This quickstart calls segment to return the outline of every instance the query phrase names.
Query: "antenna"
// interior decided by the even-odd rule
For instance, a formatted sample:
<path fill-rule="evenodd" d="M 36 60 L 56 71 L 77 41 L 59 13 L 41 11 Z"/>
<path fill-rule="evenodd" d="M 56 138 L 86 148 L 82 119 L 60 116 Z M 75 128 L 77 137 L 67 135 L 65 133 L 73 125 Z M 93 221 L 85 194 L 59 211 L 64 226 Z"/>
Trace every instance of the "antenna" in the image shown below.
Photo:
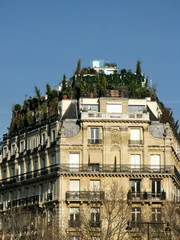
<path fill-rule="evenodd" d="M 150 86 L 152 89 L 152 78 L 150 81 Z"/>

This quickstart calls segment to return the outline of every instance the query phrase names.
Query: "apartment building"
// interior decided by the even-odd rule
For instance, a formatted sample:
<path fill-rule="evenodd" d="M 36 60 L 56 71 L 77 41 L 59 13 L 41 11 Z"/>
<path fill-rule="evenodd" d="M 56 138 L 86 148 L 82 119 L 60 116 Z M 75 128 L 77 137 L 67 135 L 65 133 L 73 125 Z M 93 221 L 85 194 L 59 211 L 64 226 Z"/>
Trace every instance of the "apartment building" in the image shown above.
<path fill-rule="evenodd" d="M 0 165 L 0 211 L 5 212 L 14 207 L 25 206 L 32 208 L 36 208 L 38 213 L 43 212 L 44 224 L 56 223 L 68 235 L 70 240 L 77 240 L 84 239 L 79 231 L 81 223 L 81 210 L 85 213 L 88 220 L 92 239 L 96 240 L 103 239 L 103 234 L 107 221 L 102 216 L 102 210 L 105 199 L 114 186 L 118 186 L 117 191 L 123 191 L 125 200 L 130 211 L 123 229 L 123 236 L 129 239 L 144 239 L 143 236 L 148 237 L 149 233 L 140 232 L 140 224 L 153 222 L 162 226 L 161 231 L 165 229 L 167 221 L 163 219 L 163 208 L 167 202 L 180 203 L 180 169 L 179 144 L 173 133 L 169 123 L 163 124 L 158 121 L 161 111 L 157 102 L 149 98 L 139 99 L 122 98 L 109 96 L 110 97 L 86 98 L 60 100 L 58 106 L 59 114 L 57 118 L 49 120 L 44 123 L 38 123 L 23 130 L 19 134 L 3 135 L 2 155 Z M 116 234 L 108 239 L 118 239 Z M 134 231 L 128 231 L 128 226 Z M 152 235 L 155 239 L 157 232 Z"/>

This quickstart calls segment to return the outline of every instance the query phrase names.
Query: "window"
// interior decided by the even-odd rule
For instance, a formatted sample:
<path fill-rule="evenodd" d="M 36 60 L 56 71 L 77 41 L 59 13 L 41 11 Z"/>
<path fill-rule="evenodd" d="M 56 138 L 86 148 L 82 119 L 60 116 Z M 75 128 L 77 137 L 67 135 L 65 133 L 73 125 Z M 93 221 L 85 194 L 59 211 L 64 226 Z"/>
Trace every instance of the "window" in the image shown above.
<path fill-rule="evenodd" d="M 21 189 L 18 189 L 17 194 L 17 199 L 20 199 L 21 197 Z"/>
<path fill-rule="evenodd" d="M 138 180 L 131 180 L 131 187 L 132 197 L 135 198 L 140 198 L 140 188 L 141 180 L 137 179 Z"/>
<path fill-rule="evenodd" d="M 100 191 L 100 180 L 90 180 L 90 191 Z"/>
<path fill-rule="evenodd" d="M 42 134 L 41 145 L 45 145 L 46 143 L 46 138 L 45 133 Z"/>
<path fill-rule="evenodd" d="M 19 165 L 19 175 L 24 174 L 24 165 L 25 164 L 21 163 Z"/>
<path fill-rule="evenodd" d="M 8 152 L 7 147 L 4 147 L 3 150 L 3 157 L 6 158 L 8 154 Z"/>
<path fill-rule="evenodd" d="M 152 222 L 158 222 L 158 223 L 162 221 L 162 212 L 161 208 L 152 208 Z"/>
<path fill-rule="evenodd" d="M 151 155 L 151 168 L 153 172 L 159 172 L 160 170 L 160 155 Z"/>
<path fill-rule="evenodd" d="M 152 180 L 152 197 L 155 198 L 160 198 L 161 194 L 161 180 Z"/>
<path fill-rule="evenodd" d="M 46 166 L 46 160 L 47 159 L 43 158 L 41 160 L 41 168 L 45 168 Z"/>
<path fill-rule="evenodd" d="M 130 129 L 130 142 L 129 143 L 133 145 L 137 145 L 142 144 L 142 142 L 140 134 L 140 129 Z"/>
<path fill-rule="evenodd" d="M 56 134 L 55 130 L 52 130 L 51 135 L 51 142 L 54 142 L 56 139 Z"/>
<path fill-rule="evenodd" d="M 27 172 L 30 172 L 31 170 L 31 162 L 28 162 L 27 165 Z"/>
<path fill-rule="evenodd" d="M 83 104 L 81 105 L 82 111 L 94 111 L 99 112 L 99 105 L 97 104 Z"/>
<path fill-rule="evenodd" d="M 70 240 L 79 240 L 81 239 L 77 236 L 72 236 L 74 237 L 70 237 Z"/>
<path fill-rule="evenodd" d="M 132 226 L 135 227 L 140 227 L 137 223 L 141 221 L 141 208 L 132 208 Z"/>
<path fill-rule="evenodd" d="M 31 148 L 31 139 L 29 137 L 27 140 L 27 150 L 30 150 Z"/>
<path fill-rule="evenodd" d="M 70 192 L 69 197 L 71 199 L 79 199 L 80 195 L 80 191 L 79 193 L 80 189 L 80 181 L 78 180 L 70 180 L 69 184 L 69 188 Z"/>
<path fill-rule="evenodd" d="M 15 155 L 15 144 L 12 144 L 11 147 L 11 155 Z"/>
<path fill-rule="evenodd" d="M 99 167 L 101 163 L 102 165 L 102 151 L 98 151 L 98 150 L 96 151 L 90 151 L 90 160 L 89 158 L 90 162 L 91 170 L 94 171 L 99 171 Z"/>
<path fill-rule="evenodd" d="M 52 201 L 53 199 L 53 193 L 52 195 L 53 189 L 53 184 L 54 183 L 50 182 L 48 184 L 48 190 L 47 197 L 47 201 Z"/>
<path fill-rule="evenodd" d="M 138 154 L 132 154 L 131 157 L 131 171 L 134 172 L 140 172 L 140 155 Z"/>
<path fill-rule="evenodd" d="M 38 145 L 38 137 L 36 136 L 37 137 L 33 137 L 32 142 L 32 148 L 36 148 Z"/>
<path fill-rule="evenodd" d="M 98 207 L 95 207 L 91 208 L 91 223 L 90 226 L 95 228 L 100 227 L 100 209 Z"/>
<path fill-rule="evenodd" d="M 20 144 L 20 152 L 23 152 L 25 148 L 25 146 L 24 141 L 21 141 Z"/>
<path fill-rule="evenodd" d="M 69 223 L 70 227 L 79 227 L 80 226 L 79 215 L 79 208 L 77 207 L 72 207 L 74 208 L 70 208 L 70 222 Z"/>
<path fill-rule="evenodd" d="M 9 192 L 8 197 L 8 201 L 11 202 L 12 198 L 12 192 Z"/>
<path fill-rule="evenodd" d="M 34 170 L 38 170 L 38 160 L 34 160 Z"/>
<path fill-rule="evenodd" d="M 100 143 L 99 132 L 99 128 L 91 128 L 90 131 L 90 143 L 93 144 Z"/>
<path fill-rule="evenodd" d="M 114 102 L 112 103 L 107 103 L 106 106 L 107 113 L 122 113 L 122 105 L 123 104 Z"/>
<path fill-rule="evenodd" d="M 40 201 L 43 201 L 44 199 L 44 191 L 43 184 L 40 184 L 39 187 L 39 193 Z"/>
<path fill-rule="evenodd" d="M 145 110 L 145 105 L 128 105 L 128 112 L 132 113 L 133 112 L 141 111 L 141 112 Z"/>
<path fill-rule="evenodd" d="M 4 168 L 2 171 L 2 176 L 3 178 L 7 178 L 7 170 Z"/>
<path fill-rule="evenodd" d="M 56 156 L 57 155 L 53 154 L 51 156 L 51 165 L 55 165 L 56 163 Z"/>
<path fill-rule="evenodd" d="M 13 165 L 10 170 L 10 175 L 12 178 L 15 174 L 15 169 Z"/>
<path fill-rule="evenodd" d="M 69 155 L 70 167 L 70 171 L 76 171 L 74 172 L 79 171 L 79 154 L 74 153 Z"/>
<path fill-rule="evenodd" d="M 99 164 L 91 164 L 91 170 L 95 172 L 98 172 L 99 170 Z"/>

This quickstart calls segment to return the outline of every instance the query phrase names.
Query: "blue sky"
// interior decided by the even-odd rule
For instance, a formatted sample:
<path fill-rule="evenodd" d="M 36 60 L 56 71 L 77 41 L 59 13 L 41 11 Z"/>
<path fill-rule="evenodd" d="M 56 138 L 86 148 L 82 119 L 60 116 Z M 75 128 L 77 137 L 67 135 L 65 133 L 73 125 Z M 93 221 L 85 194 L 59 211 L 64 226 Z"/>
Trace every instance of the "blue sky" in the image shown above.
<path fill-rule="evenodd" d="M 117 63 L 119 69 L 125 68 L 135 70 L 137 60 L 141 60 L 142 64 L 142 71 L 152 80 L 152 84 L 156 86 L 159 99 L 164 102 L 166 106 L 172 108 L 174 118 L 180 121 L 180 18 L 180 1 L 178 0 L 103 0 L 68 0 L 64 1 L 60 0 L 0 0 L 0 82 L 1 86 L 0 101 L 0 138 L 6 132 L 10 122 L 12 105 L 18 103 L 22 104 L 26 96 L 35 96 L 34 86 L 36 86 L 41 89 L 42 95 L 45 91 L 45 86 L 48 82 L 52 87 L 58 84 L 61 80 L 64 73 L 69 77 L 74 73 L 78 59 L 82 59 L 82 65 L 85 67 L 89 66 L 91 60 L 96 59 L 105 59 Z"/>

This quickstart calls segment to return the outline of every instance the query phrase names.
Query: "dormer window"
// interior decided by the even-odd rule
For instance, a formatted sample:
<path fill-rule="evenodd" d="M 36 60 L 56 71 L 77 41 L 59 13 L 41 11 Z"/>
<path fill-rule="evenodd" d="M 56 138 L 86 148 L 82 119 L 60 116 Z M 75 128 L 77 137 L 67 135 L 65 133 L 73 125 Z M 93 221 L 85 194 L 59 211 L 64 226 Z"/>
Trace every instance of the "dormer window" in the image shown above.
<path fill-rule="evenodd" d="M 108 102 L 106 105 L 107 114 L 108 113 L 122 113 L 122 104 L 118 102 Z"/>
<path fill-rule="evenodd" d="M 143 112 L 145 109 L 145 105 L 128 105 L 128 112 L 130 113 L 139 112 Z"/>

